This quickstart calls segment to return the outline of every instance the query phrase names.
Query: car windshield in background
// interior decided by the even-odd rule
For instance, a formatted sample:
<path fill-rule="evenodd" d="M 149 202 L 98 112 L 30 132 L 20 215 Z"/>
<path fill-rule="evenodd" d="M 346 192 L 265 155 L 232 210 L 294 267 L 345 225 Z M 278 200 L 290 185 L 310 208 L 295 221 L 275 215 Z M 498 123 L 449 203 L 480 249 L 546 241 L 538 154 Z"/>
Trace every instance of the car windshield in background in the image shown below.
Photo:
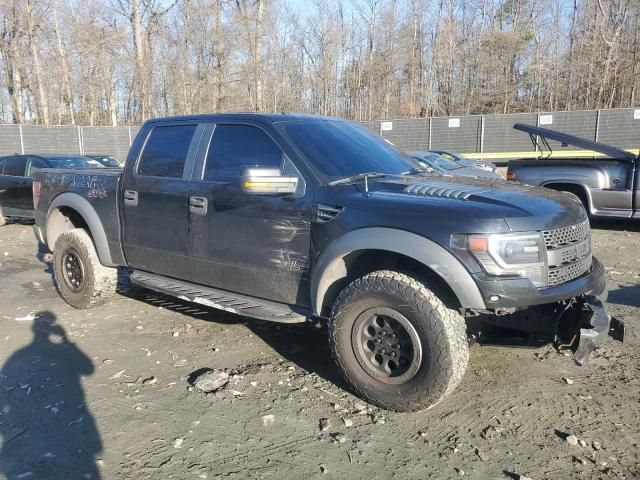
<path fill-rule="evenodd" d="M 116 158 L 112 156 L 98 155 L 86 155 L 89 157 L 98 161 L 105 166 L 112 167 L 119 167 L 120 163 Z"/>
<path fill-rule="evenodd" d="M 420 166 L 415 161 L 399 152 L 395 147 L 356 125 L 346 121 L 321 120 L 321 121 L 286 122 L 281 125 L 285 133 L 310 161 L 317 170 L 329 180 L 370 172 L 389 174 L 399 174 Z"/>
<path fill-rule="evenodd" d="M 464 160 L 464 158 L 454 154 L 450 152 L 438 152 L 437 154 L 442 157 L 451 160 L 451 161 L 460 162 Z"/>
<path fill-rule="evenodd" d="M 447 171 L 455 170 L 464 167 L 455 161 L 449 159 L 437 154 L 431 154 L 424 157 L 423 156 L 423 160 L 427 162 L 432 164 L 437 167 Z"/>
<path fill-rule="evenodd" d="M 53 168 L 75 169 L 94 168 L 105 168 L 102 164 L 96 160 L 87 157 L 79 156 L 57 156 L 55 157 L 49 157 L 48 160 Z"/>

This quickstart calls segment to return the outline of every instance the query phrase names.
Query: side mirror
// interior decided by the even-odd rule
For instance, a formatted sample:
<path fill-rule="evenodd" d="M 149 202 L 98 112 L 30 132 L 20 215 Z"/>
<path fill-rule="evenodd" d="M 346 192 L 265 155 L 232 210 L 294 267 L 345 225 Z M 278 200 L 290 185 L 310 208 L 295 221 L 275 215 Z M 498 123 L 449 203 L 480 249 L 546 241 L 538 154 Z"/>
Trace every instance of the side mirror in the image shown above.
<path fill-rule="evenodd" d="M 430 174 L 435 172 L 434 167 L 433 169 L 430 165 L 423 161 L 418 159 L 418 163 L 423 167 L 426 172 Z"/>
<path fill-rule="evenodd" d="M 241 177 L 241 187 L 243 192 L 250 194 L 266 195 L 273 194 L 291 194 L 296 192 L 299 180 L 297 176 L 284 176 L 279 168 L 269 167 L 244 167 Z"/>

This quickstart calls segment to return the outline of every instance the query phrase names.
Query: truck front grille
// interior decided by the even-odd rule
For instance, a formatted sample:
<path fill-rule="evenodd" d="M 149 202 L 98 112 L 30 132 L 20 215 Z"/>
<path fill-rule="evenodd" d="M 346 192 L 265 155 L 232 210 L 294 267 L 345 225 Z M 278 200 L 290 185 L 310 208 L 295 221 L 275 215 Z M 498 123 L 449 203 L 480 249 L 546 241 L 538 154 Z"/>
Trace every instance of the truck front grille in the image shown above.
<path fill-rule="evenodd" d="M 547 261 L 549 268 L 547 286 L 553 286 L 561 284 L 579 277 L 589 271 L 592 263 L 591 236 L 589 222 L 585 221 L 571 226 L 542 232 L 547 250 Z"/>
<path fill-rule="evenodd" d="M 581 259 L 572 263 L 553 269 L 549 268 L 548 279 L 548 286 L 558 285 L 569 281 L 579 277 L 588 271 L 592 263 L 592 255 L 590 254 Z"/>
<path fill-rule="evenodd" d="M 574 225 L 553 230 L 543 231 L 543 235 L 547 249 L 552 249 L 576 243 L 586 239 L 590 236 L 590 230 L 589 221 L 587 220 Z"/>

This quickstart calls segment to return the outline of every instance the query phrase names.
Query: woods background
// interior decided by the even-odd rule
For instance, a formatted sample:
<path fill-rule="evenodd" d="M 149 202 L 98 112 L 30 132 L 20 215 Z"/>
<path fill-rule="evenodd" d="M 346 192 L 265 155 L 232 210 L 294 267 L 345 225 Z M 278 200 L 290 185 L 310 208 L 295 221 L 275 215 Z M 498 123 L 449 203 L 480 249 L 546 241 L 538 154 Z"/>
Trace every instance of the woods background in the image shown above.
<path fill-rule="evenodd" d="M 389 118 L 610 108 L 636 105 L 640 80 L 640 0 L 0 0 L 0 121 L 49 125 L 111 125 L 136 124 L 150 117 L 216 111 L 298 111 L 333 115 L 358 120 Z"/>

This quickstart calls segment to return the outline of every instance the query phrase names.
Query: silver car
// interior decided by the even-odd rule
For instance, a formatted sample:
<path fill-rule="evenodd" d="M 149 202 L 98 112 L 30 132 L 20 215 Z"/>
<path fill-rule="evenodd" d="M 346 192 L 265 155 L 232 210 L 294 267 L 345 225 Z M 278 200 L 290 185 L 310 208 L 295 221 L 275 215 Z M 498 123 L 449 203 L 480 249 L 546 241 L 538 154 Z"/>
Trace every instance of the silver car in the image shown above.
<path fill-rule="evenodd" d="M 416 151 L 409 154 L 426 168 L 441 174 L 457 176 L 462 176 L 501 180 L 501 178 L 495 172 L 479 168 L 460 165 L 460 163 L 435 153 L 426 151 Z"/>
<path fill-rule="evenodd" d="M 468 167 L 473 167 L 492 172 L 496 172 L 497 167 L 494 163 L 486 161 L 478 160 L 468 159 L 457 153 L 452 151 L 446 150 L 433 150 L 433 149 L 428 151 L 431 153 L 435 153 L 443 157 L 456 162 L 463 166 Z"/>

